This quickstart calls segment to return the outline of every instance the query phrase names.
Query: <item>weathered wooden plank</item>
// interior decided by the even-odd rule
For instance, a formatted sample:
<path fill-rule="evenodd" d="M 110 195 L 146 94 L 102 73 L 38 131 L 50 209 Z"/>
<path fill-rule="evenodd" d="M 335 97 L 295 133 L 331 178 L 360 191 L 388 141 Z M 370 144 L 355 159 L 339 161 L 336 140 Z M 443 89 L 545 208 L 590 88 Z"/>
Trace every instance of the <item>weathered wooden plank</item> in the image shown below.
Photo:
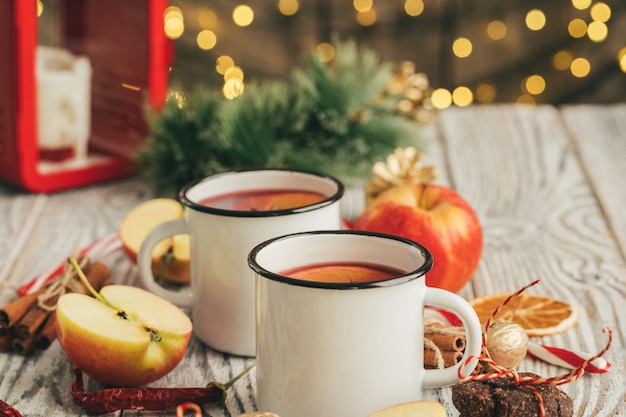
<path fill-rule="evenodd" d="M 562 111 L 563 117 L 579 154 L 581 163 L 593 186 L 613 233 L 620 244 L 622 253 L 626 256 L 626 195 L 626 104 L 607 106 L 565 106 Z"/>
<path fill-rule="evenodd" d="M 6 265 L 3 272 L 12 284 L 19 285 L 73 254 L 75 250 L 95 240 L 116 233 L 122 218 L 136 204 L 153 196 L 150 187 L 138 180 L 130 180 L 94 186 L 47 195 L 33 195 L 0 186 L 0 215 L 9 220 L 0 224 L 2 231 L 2 264 Z M 67 416 L 84 414 L 72 404 L 69 388 L 73 381 L 72 366 L 56 342 L 47 351 L 25 358 L 12 354 L 0 354 L 0 398 L 15 407 L 27 416 Z M 249 358 L 233 358 L 211 350 L 192 336 L 188 352 L 178 368 L 153 385 L 167 387 L 205 386 L 210 381 L 226 382 L 252 362 Z M 225 405 L 207 408 L 210 416 L 230 416 L 254 409 L 253 370 L 239 381 L 230 391 Z M 112 270 L 111 282 L 139 285 L 136 267 L 119 251 L 103 259 Z M 13 290 L 6 289 L 1 295 L 3 303 L 15 297 Z M 101 389 L 100 384 L 88 380 L 87 390 Z M 137 411 L 128 411 L 117 414 L 129 415 L 146 415 Z M 173 413 L 149 413 L 156 416 Z"/>
<path fill-rule="evenodd" d="M 626 377 L 623 372 L 626 323 L 618 312 L 625 296 L 626 267 L 606 218 L 596 199 L 596 190 L 588 183 L 558 109 L 545 106 L 531 107 L 508 105 L 449 109 L 441 113 L 439 119 L 451 176 L 450 183 L 474 205 L 483 224 L 485 236 L 485 248 L 483 258 L 471 285 L 477 295 L 513 291 L 539 277 L 543 282 L 531 291 L 563 299 L 579 307 L 582 313 L 578 326 L 564 333 L 550 337 L 538 338 L 539 342 L 581 351 L 598 352 L 607 340 L 600 328 L 609 324 L 615 332 L 613 347 L 607 356 L 614 364 L 614 371 L 604 375 L 587 376 L 563 388 L 574 400 L 577 416 L 604 416 L 625 414 Z M 521 367 L 548 376 L 564 373 L 562 369 L 526 359 Z M 607 187 L 622 181 L 615 177 Z"/>

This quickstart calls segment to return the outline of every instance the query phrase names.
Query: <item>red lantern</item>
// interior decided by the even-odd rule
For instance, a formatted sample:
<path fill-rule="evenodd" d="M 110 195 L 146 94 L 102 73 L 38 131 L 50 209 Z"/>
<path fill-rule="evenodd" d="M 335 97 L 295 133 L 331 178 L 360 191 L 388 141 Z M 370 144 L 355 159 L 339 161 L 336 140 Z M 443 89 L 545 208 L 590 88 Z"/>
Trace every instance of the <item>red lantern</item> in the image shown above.
<path fill-rule="evenodd" d="M 58 0 L 59 48 L 54 48 L 56 55 L 86 58 L 89 77 L 87 102 L 77 102 L 79 95 L 71 96 L 80 84 L 72 78 L 57 79 L 54 64 L 42 71 L 42 48 L 38 43 L 37 0 L 0 0 L 0 179 L 34 192 L 50 192 L 124 177 L 133 173 L 132 155 L 140 145 L 147 132 L 144 110 L 147 105 L 157 108 L 163 104 L 168 90 L 168 74 L 173 55 L 173 46 L 165 35 L 163 25 L 167 0 Z M 55 132 L 62 117 L 53 113 L 44 120 L 41 108 L 59 94 L 69 95 L 63 103 L 70 107 L 60 112 L 70 120 L 75 120 L 78 113 L 85 113 L 89 129 L 85 154 L 80 159 L 73 155 L 77 148 L 73 145 L 51 151 L 43 146 L 43 136 Z M 56 139 L 70 137 L 65 131 L 60 129 Z"/>

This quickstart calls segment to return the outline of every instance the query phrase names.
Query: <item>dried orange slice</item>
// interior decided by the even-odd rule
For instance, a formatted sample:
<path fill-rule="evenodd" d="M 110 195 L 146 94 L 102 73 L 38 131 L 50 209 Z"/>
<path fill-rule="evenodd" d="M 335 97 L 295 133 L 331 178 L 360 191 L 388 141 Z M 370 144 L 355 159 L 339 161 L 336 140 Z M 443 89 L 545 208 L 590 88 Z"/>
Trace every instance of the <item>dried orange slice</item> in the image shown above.
<path fill-rule="evenodd" d="M 568 303 L 545 296 L 529 294 L 521 294 L 511 299 L 497 315 L 496 319 L 508 320 L 516 323 L 523 327 L 529 336 L 541 336 L 557 334 L 570 328 L 578 321 L 579 311 L 576 307 Z M 497 308 L 510 294 L 498 294 L 484 296 L 473 299 L 470 303 L 476 312 L 481 323 L 485 323 Z"/>

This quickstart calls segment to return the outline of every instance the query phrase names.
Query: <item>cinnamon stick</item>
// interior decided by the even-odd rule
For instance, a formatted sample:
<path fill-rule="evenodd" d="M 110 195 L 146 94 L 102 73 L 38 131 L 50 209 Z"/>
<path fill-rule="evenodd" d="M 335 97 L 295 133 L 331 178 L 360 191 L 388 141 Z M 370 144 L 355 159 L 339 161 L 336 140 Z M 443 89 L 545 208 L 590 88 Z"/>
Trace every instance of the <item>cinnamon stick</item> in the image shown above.
<path fill-rule="evenodd" d="M 17 322 L 37 303 L 38 293 L 34 293 L 19 298 L 13 301 L 1 309 L 0 310 L 0 328 L 10 328 Z"/>
<path fill-rule="evenodd" d="M 54 309 L 61 294 L 50 294 L 50 298 L 45 298 L 49 285 L 38 292 L 19 298 L 3 308 L 4 315 L 0 315 L 0 335 L 0 353 L 12 350 L 19 354 L 26 355 L 36 349 L 42 350 L 48 348 L 56 336 L 56 313 Z M 98 291 L 104 286 L 110 274 L 110 270 L 104 263 L 96 262 L 91 265 L 87 264 L 88 269 L 84 270 L 86 277 L 90 284 Z M 65 291 L 82 293 L 89 295 L 89 291 L 85 287 L 74 272 L 70 270 L 71 278 Z"/>
<path fill-rule="evenodd" d="M 461 361 L 463 357 L 463 352 L 455 351 L 444 350 L 440 350 L 441 355 L 443 362 L 442 364 L 444 368 L 450 367 L 455 365 Z M 435 351 L 430 349 L 424 349 L 424 367 L 427 369 L 440 368 L 438 361 L 438 357 Z"/>
<path fill-rule="evenodd" d="M 23 316 L 21 320 L 12 327 L 12 332 L 16 339 L 23 340 L 30 338 L 35 334 L 46 320 L 50 312 L 39 307 L 40 306 L 35 305 Z"/>
<path fill-rule="evenodd" d="M 29 354 L 33 351 L 35 347 L 34 345 L 35 339 L 31 337 L 22 339 L 15 338 L 12 340 L 11 347 L 14 352 L 24 356 Z"/>
<path fill-rule="evenodd" d="M 34 339 L 34 348 L 38 350 L 43 350 L 47 349 L 56 338 L 56 311 L 52 311 L 44 324 Z"/>
<path fill-rule="evenodd" d="M 9 330 L 5 328 L 0 328 L 0 352 L 8 352 L 11 348 L 12 340 L 12 336 Z"/>
<path fill-rule="evenodd" d="M 460 352 L 464 350 L 466 345 L 466 341 L 465 336 L 451 333 L 437 332 L 433 332 L 431 333 L 425 333 L 424 338 L 430 340 L 442 350 L 458 351 Z"/>
<path fill-rule="evenodd" d="M 479 361 L 476 365 L 475 369 L 473 370 L 472 375 L 478 375 L 484 373 L 485 369 L 485 368 L 482 362 Z"/>

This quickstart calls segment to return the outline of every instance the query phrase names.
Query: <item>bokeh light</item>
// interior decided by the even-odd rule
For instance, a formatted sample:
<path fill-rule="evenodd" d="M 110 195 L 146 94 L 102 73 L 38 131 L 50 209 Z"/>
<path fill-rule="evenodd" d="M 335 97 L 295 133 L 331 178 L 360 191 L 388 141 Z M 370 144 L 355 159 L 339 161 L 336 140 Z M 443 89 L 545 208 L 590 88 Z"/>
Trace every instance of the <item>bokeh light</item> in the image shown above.
<path fill-rule="evenodd" d="M 242 81 L 236 78 L 232 78 L 225 82 L 223 88 L 223 93 L 226 98 L 232 100 L 244 93 L 244 85 Z"/>
<path fill-rule="evenodd" d="M 618 59 L 621 70 L 625 73 L 626 73 L 626 47 L 623 47 L 618 53 Z"/>
<path fill-rule="evenodd" d="M 244 27 L 249 26 L 253 22 L 254 18 L 254 11 L 250 6 L 241 4 L 235 7 L 232 13 L 232 17 L 234 22 L 237 26 Z"/>
<path fill-rule="evenodd" d="M 185 27 L 184 22 L 183 14 L 181 9 L 175 6 L 170 6 L 165 10 L 164 15 L 164 32 L 168 38 L 174 40 L 180 38 L 184 32 Z"/>
<path fill-rule="evenodd" d="M 280 13 L 286 16 L 290 16 L 294 15 L 298 12 L 299 8 L 299 4 L 298 0 L 279 0 L 278 7 Z"/>
<path fill-rule="evenodd" d="M 610 19 L 611 15 L 611 8 L 607 4 L 602 2 L 598 2 L 593 5 L 590 10 L 590 15 L 593 20 L 605 23 Z"/>
<path fill-rule="evenodd" d="M 559 51 L 554 54 L 552 62 L 555 69 L 562 71 L 569 70 L 572 62 L 573 58 L 572 54 L 567 51 Z"/>
<path fill-rule="evenodd" d="M 224 75 L 226 71 L 230 68 L 234 66 L 234 61 L 231 57 L 226 55 L 221 55 L 223 56 L 218 57 L 216 61 L 216 70 L 219 74 Z"/>
<path fill-rule="evenodd" d="M 530 30 L 537 31 L 543 29 L 546 23 L 546 19 L 545 15 L 542 10 L 536 9 L 532 9 L 527 13 L 525 21 L 527 26 Z"/>
<path fill-rule="evenodd" d="M 597 43 L 605 40 L 608 35 L 608 28 L 606 24 L 600 21 L 592 21 L 588 26 L 587 30 L 587 34 L 590 40 Z"/>
<path fill-rule="evenodd" d="M 199 32 L 197 36 L 196 41 L 199 47 L 204 50 L 209 50 L 215 47 L 217 42 L 217 38 L 214 32 L 210 30 L 206 29 Z"/>
<path fill-rule="evenodd" d="M 357 12 L 362 13 L 367 12 L 372 9 L 373 5 L 373 0 L 353 0 L 353 4 L 354 8 Z"/>
<path fill-rule="evenodd" d="M 532 75 L 524 79 L 522 83 L 522 90 L 532 95 L 538 95 L 544 92 L 546 85 L 545 79 L 539 75 Z"/>
<path fill-rule="evenodd" d="M 377 18 L 377 14 L 375 10 L 373 9 L 369 9 L 368 11 L 362 12 L 358 12 L 356 16 L 356 19 L 359 24 L 363 26 L 370 26 L 376 23 Z"/>
<path fill-rule="evenodd" d="M 570 66 L 570 70 L 573 75 L 578 78 L 582 78 L 586 76 L 590 73 L 591 66 L 588 60 L 580 57 L 573 60 Z"/>
<path fill-rule="evenodd" d="M 468 87 L 464 86 L 456 87 L 452 93 L 452 99 L 454 104 L 460 107 L 465 107 L 470 105 L 473 101 L 473 93 Z"/>
<path fill-rule="evenodd" d="M 404 9 L 407 15 L 412 16 L 417 16 L 423 13 L 424 9 L 424 5 L 423 0 L 406 0 L 404 4 Z"/>
<path fill-rule="evenodd" d="M 434 108 L 439 109 L 444 109 L 450 107 L 452 104 L 452 95 L 449 90 L 442 88 L 436 88 L 431 94 L 431 102 Z"/>
<path fill-rule="evenodd" d="M 44 10 L 44 5 L 41 0 L 37 0 L 37 17 L 39 17 L 43 14 Z"/>
<path fill-rule="evenodd" d="M 470 40 L 464 37 L 458 37 L 453 43 L 452 48 L 453 52 L 457 57 L 462 58 L 468 57 L 472 52 L 472 44 Z"/>
<path fill-rule="evenodd" d="M 568 32 L 572 38 L 580 38 L 584 37 L 587 32 L 587 23 L 583 19 L 575 18 L 570 21 L 568 25 Z"/>
<path fill-rule="evenodd" d="M 532 105 L 536 104 L 536 102 L 532 95 L 526 94 L 522 94 L 517 98 L 516 103 L 521 104 L 528 104 Z"/>
<path fill-rule="evenodd" d="M 592 0 L 572 0 L 572 3 L 573 7 L 579 10 L 583 10 L 588 9 L 592 2 Z"/>
<path fill-rule="evenodd" d="M 244 79 L 244 75 L 243 71 L 240 67 L 236 66 L 230 66 L 224 73 L 224 81 L 227 81 L 231 79 L 237 79 L 241 81 L 245 80 Z"/>
<path fill-rule="evenodd" d="M 335 52 L 334 48 L 331 44 L 327 43 L 321 43 L 316 47 L 317 51 L 319 54 L 320 60 L 323 62 L 327 62 L 331 61 L 334 57 Z"/>
<path fill-rule="evenodd" d="M 476 100 L 481 103 L 489 103 L 494 101 L 496 96 L 497 91 L 495 85 L 490 82 L 483 82 L 476 88 L 475 95 Z"/>
<path fill-rule="evenodd" d="M 492 20 L 487 26 L 487 34 L 490 39 L 495 40 L 500 40 L 504 38 L 506 34 L 507 30 L 505 23 L 500 20 Z"/>
<path fill-rule="evenodd" d="M 216 13 L 212 10 L 206 8 L 199 11 L 197 16 L 197 20 L 200 27 L 204 29 L 216 29 L 218 22 L 218 18 Z"/>

